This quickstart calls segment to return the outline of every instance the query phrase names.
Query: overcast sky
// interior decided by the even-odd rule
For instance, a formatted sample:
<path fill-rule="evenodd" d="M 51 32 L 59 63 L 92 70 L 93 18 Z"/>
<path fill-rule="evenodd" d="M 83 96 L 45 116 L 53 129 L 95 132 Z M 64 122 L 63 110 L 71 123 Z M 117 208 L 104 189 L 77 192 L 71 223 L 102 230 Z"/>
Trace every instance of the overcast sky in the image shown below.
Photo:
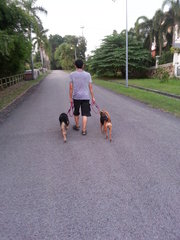
<path fill-rule="evenodd" d="M 45 0 L 37 0 L 36 6 L 43 6 L 48 12 L 48 16 L 39 15 L 43 22 L 44 29 L 49 29 L 48 35 L 53 34 L 51 35 L 58 34 L 63 37 L 66 35 L 72 35 L 81 36 L 83 30 L 83 34 L 87 41 L 87 48 L 89 53 L 101 44 L 101 42 L 104 37 L 113 33 L 113 30 L 115 30 L 119 33 L 126 28 L 126 0 L 116 0 L 115 2 L 111 0 Z M 152 18 L 156 10 L 162 7 L 163 0 L 128 0 L 128 29 L 134 26 L 134 24 L 138 17 L 143 16 L 150 18 Z M 84 27 L 83 29 L 80 27 Z"/>

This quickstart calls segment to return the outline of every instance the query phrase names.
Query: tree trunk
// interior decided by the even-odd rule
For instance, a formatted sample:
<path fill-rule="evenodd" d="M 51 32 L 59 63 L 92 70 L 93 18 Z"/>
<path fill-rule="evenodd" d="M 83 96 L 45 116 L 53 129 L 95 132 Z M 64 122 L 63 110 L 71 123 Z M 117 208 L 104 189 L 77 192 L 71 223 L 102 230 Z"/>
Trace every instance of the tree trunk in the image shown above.
<path fill-rule="evenodd" d="M 40 47 L 39 49 L 41 61 L 42 67 L 43 69 L 44 65 L 43 52 L 43 50 L 41 46 Z"/>
<path fill-rule="evenodd" d="M 32 46 L 31 48 L 31 66 L 32 76 L 32 80 L 34 80 L 34 68 L 33 59 Z M 30 25 L 30 31 L 29 38 L 32 45 L 32 28 Z"/>

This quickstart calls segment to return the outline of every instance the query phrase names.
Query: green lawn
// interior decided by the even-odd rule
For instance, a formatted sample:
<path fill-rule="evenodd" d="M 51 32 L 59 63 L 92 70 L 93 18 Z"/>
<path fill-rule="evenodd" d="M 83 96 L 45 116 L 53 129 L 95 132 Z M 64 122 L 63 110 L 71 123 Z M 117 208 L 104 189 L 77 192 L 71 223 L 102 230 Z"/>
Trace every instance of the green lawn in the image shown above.
<path fill-rule="evenodd" d="M 25 81 L 20 82 L 5 89 L 0 91 L 0 110 L 1 110 L 8 105 L 15 99 L 23 93 L 29 88 L 39 83 L 45 76 L 49 74 L 50 73 L 46 73 L 41 75 L 35 80 Z"/>
<path fill-rule="evenodd" d="M 159 90 L 163 92 L 171 93 L 176 95 L 180 95 L 180 79 L 171 79 L 167 81 L 169 82 L 162 83 L 157 79 L 141 79 L 139 80 L 135 79 L 133 80 L 128 80 L 128 84 L 130 85 L 134 85 L 146 88 L 154 89 L 155 90 Z M 125 84 L 125 80 L 114 80 L 115 82 L 119 82 Z"/>
<path fill-rule="evenodd" d="M 142 90 L 129 87 L 127 88 L 124 86 L 119 84 L 115 81 L 116 82 L 111 82 L 103 80 L 95 79 L 93 82 L 97 85 L 104 87 L 113 91 L 117 93 L 122 94 L 137 100 L 141 102 L 145 103 L 155 108 L 157 108 L 163 110 L 163 111 L 171 113 L 179 117 L 180 117 L 180 101 L 179 99 L 175 99 L 165 96 L 160 95 L 155 93 L 149 92 Z M 150 80 L 146 80 L 144 81 L 148 81 Z M 168 91 L 171 93 L 173 92 Z M 138 79 L 137 82 L 139 81 Z"/>

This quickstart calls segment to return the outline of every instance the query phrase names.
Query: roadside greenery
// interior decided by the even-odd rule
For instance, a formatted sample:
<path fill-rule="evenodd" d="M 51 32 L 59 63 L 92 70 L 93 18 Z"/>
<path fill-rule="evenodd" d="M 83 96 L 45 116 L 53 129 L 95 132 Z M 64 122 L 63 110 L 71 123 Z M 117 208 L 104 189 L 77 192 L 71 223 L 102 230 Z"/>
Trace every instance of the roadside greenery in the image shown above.
<path fill-rule="evenodd" d="M 1 0 L 0 3 L 0 76 L 8 75 L 14 73 L 20 72 L 23 70 L 25 61 L 27 60 L 30 55 L 31 49 L 31 44 L 27 38 L 27 29 L 31 22 L 31 18 L 24 10 L 17 6 L 15 2 L 11 1 L 8 4 L 6 0 Z"/>
<path fill-rule="evenodd" d="M 36 0 L 13 0 L 9 1 L 5 0 L 1 0 L 0 3 L 0 77 L 17 74 L 24 71 L 27 64 L 32 65 L 33 63 L 33 58 L 32 54 L 33 48 L 33 43 L 32 34 L 34 35 L 37 43 L 37 47 L 40 52 L 41 56 L 43 51 L 47 54 L 46 47 L 48 45 L 44 30 L 40 19 L 37 15 L 37 12 L 41 12 L 48 13 L 44 8 L 40 6 L 36 6 Z M 42 65 L 43 68 L 43 62 Z"/>
<path fill-rule="evenodd" d="M 18 83 L 7 88 L 2 91 L 0 91 L 0 110 L 1 110 L 12 102 L 18 97 L 26 91 L 31 87 L 38 84 L 41 80 L 45 78 L 49 73 L 45 73 L 45 74 L 40 75 L 36 80 L 24 81 Z"/>
<path fill-rule="evenodd" d="M 155 13 L 152 19 L 149 19 L 145 16 L 141 16 L 137 19 L 133 28 L 128 31 L 128 38 L 129 42 L 128 47 L 128 67 L 129 65 L 128 73 L 129 77 L 133 78 L 142 77 L 146 77 L 146 69 L 149 65 L 154 66 L 155 64 L 155 56 L 159 56 L 159 63 L 162 64 L 172 62 L 173 58 L 173 53 L 174 49 L 177 52 L 175 45 L 175 33 L 177 34 L 179 32 L 180 24 L 180 0 L 164 0 L 162 5 L 162 9 L 158 9 Z M 87 63 L 88 69 L 91 73 L 95 74 L 100 77 L 111 77 L 122 76 L 122 79 L 125 75 L 125 29 L 119 34 L 114 30 L 113 34 L 105 38 L 102 43 L 100 47 L 95 50 L 89 58 Z M 161 77 L 161 81 L 166 81 L 167 77 L 167 73 L 162 73 L 158 75 Z M 164 10 L 167 5 L 170 8 L 166 11 Z M 151 59 L 150 53 L 152 53 L 152 57 Z"/>
<path fill-rule="evenodd" d="M 85 61 L 86 43 L 86 41 L 84 37 L 77 37 L 73 35 L 67 35 L 63 38 L 63 42 L 60 45 L 56 47 L 54 54 L 54 59 L 55 67 L 57 68 L 61 68 L 65 70 L 68 70 L 73 69 L 74 65 L 74 60 L 77 59 L 81 59 Z"/>
<path fill-rule="evenodd" d="M 127 96 L 144 103 L 155 108 L 162 110 L 162 111 L 171 113 L 175 115 L 176 116 L 180 117 L 180 101 L 179 99 L 175 99 L 157 94 L 155 93 L 147 92 L 143 90 L 132 88 L 130 87 L 126 88 L 126 87 L 121 85 L 116 82 L 112 82 L 103 80 L 95 79 L 94 82 L 97 85 L 101 86 L 105 88 L 113 91 L 119 94 L 121 94 Z"/>
<path fill-rule="evenodd" d="M 180 96 L 180 79 L 171 79 L 167 82 L 163 82 L 163 84 L 160 80 L 156 79 L 132 79 L 134 80 L 129 79 L 128 81 L 129 85 L 133 85 L 137 86 L 151 89 L 169 93 L 171 94 L 178 95 Z M 125 80 L 113 80 L 113 82 L 120 83 L 121 83 L 125 84 Z"/>
<path fill-rule="evenodd" d="M 94 55 L 88 59 L 87 64 L 88 68 L 90 72 L 99 76 L 109 76 L 116 77 L 120 73 L 123 77 L 125 76 L 126 56 L 126 36 L 124 30 L 120 35 L 115 32 L 111 35 L 106 37 L 103 41 L 102 45 L 98 49 L 94 51 Z M 147 69 L 151 64 L 151 57 L 150 53 L 147 49 L 143 48 L 142 42 L 138 41 L 134 34 L 129 34 L 128 53 L 128 58 L 129 77 L 141 77 L 145 75 Z"/>

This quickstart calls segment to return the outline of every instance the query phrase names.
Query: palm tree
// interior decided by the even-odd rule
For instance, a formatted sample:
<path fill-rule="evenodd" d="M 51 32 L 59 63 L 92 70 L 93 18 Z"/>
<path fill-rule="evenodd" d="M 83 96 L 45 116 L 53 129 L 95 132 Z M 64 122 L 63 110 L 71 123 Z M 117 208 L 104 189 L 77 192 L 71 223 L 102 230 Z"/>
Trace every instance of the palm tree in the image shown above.
<path fill-rule="evenodd" d="M 136 21 L 134 30 L 138 40 L 142 41 L 144 45 L 147 49 L 151 50 L 151 48 L 154 37 L 153 27 L 153 23 L 152 19 L 149 19 L 145 16 L 140 16 Z"/>
<path fill-rule="evenodd" d="M 179 0 L 164 0 L 163 5 L 162 3 L 162 8 L 164 11 L 165 6 L 169 6 L 169 10 L 166 14 L 166 21 L 170 22 L 169 23 L 169 27 L 173 28 L 172 29 L 173 35 L 173 45 L 175 44 L 175 40 L 176 28 L 178 29 L 180 26 L 180 4 Z"/>
<path fill-rule="evenodd" d="M 154 36 L 157 44 L 157 48 L 156 50 L 158 51 L 158 55 L 161 56 L 162 52 L 162 48 L 164 47 L 164 43 L 166 42 L 166 34 L 168 30 L 168 27 L 165 21 L 165 15 L 162 10 L 157 10 L 153 18 L 153 24 Z"/>
<path fill-rule="evenodd" d="M 31 26 L 29 26 L 29 39 L 32 44 L 32 30 L 36 28 L 38 24 L 41 25 L 42 25 L 41 21 L 38 15 L 37 14 L 38 12 L 47 14 L 47 10 L 46 10 L 41 6 L 37 6 L 35 5 L 37 1 L 38 0 L 20 0 L 18 3 L 26 10 L 29 16 L 31 16 L 32 22 L 31 21 Z M 32 75 L 33 80 L 34 78 L 34 72 L 33 59 L 32 50 L 31 52 L 31 63 Z"/>
<path fill-rule="evenodd" d="M 47 45 L 47 40 L 48 42 L 46 34 L 48 31 L 48 29 L 44 30 L 42 26 L 43 25 L 38 25 L 38 27 L 36 31 L 36 37 L 35 37 L 31 40 L 34 41 L 34 48 L 37 44 L 38 51 L 39 50 L 41 61 L 42 69 L 44 66 L 44 56 L 45 48 Z"/>

